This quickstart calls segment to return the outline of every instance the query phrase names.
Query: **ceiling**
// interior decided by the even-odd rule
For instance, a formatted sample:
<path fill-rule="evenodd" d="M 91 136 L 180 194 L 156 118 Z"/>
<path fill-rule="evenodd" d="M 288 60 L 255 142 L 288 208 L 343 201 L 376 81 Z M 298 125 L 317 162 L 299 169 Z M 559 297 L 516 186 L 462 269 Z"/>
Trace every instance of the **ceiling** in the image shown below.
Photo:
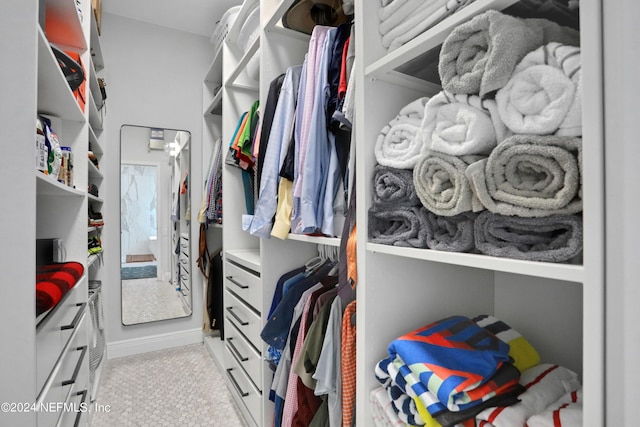
<path fill-rule="evenodd" d="M 213 33 L 215 26 L 226 10 L 235 5 L 241 4 L 243 0 L 102 0 L 103 13 L 109 13 L 129 18 L 204 36 L 210 37 Z"/>

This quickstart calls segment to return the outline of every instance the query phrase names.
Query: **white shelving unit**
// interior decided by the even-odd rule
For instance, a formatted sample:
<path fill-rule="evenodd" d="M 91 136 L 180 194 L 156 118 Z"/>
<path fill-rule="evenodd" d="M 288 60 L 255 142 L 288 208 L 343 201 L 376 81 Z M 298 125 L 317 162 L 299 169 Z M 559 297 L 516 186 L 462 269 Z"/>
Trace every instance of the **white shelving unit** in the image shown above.
<path fill-rule="evenodd" d="M 88 106 L 82 108 L 74 96 L 59 66 L 51 46 L 79 55 L 88 79 L 92 78 L 88 48 L 91 40 L 89 20 L 79 18 L 92 16 L 91 2 L 87 0 L 46 0 L 41 2 L 18 2 L 8 6 L 5 14 L 0 18 L 2 39 L 12 41 L 0 47 L 3 57 L 13 57 L 20 73 L 8 70 L 3 76 L 1 111 L 6 125 L 6 137 L 15 142 L 11 160 L 7 165 L 12 181 L 12 207 L 3 211 L 2 222 L 8 225 L 8 239 L 17 242 L 11 249 L 16 256 L 3 252 L 4 268 L 12 284 L 11 296 L 2 294 L 2 308 L 8 327 L 3 330 L 3 340 L 11 352 L 3 358 L 4 369 L 0 369 L 0 390 L 3 400 L 37 403 L 58 402 L 79 407 L 80 403 L 89 403 L 89 363 L 86 349 L 89 344 L 88 312 L 86 308 L 91 265 L 87 252 L 87 236 L 99 230 L 87 225 L 88 196 L 87 187 L 91 179 L 101 179 L 101 173 L 87 163 L 87 142 L 96 135 L 90 135 L 88 120 Z M 36 262 L 34 258 L 36 239 L 55 239 L 63 241 L 65 261 L 74 261 L 82 264 L 84 271 L 80 280 L 66 294 L 57 305 L 36 319 L 35 302 Z M 73 184 L 68 186 L 34 169 L 33 146 L 25 141 L 33 141 L 37 114 L 49 116 L 61 146 L 69 146 L 73 157 Z M 1 414 L 0 424 L 45 427 L 59 425 L 88 426 L 89 414 L 53 411 L 52 412 Z M 39 12 L 45 12 L 44 29 L 38 21 Z M 85 97 L 90 90 L 87 83 Z"/>
<path fill-rule="evenodd" d="M 555 264 L 523 261 L 472 254 L 450 253 L 397 247 L 368 243 L 367 223 L 372 191 L 370 179 L 376 162 L 371 145 L 384 125 L 395 116 L 401 107 L 421 96 L 430 96 L 440 90 L 437 63 L 440 46 L 448 34 L 458 25 L 489 9 L 504 10 L 518 2 L 510 0 L 478 0 L 401 47 L 389 53 L 382 47 L 375 8 L 366 7 L 364 0 L 356 0 L 356 45 L 357 69 L 356 127 L 358 160 L 358 277 L 357 398 L 356 405 L 358 425 L 372 425 L 368 402 L 369 394 L 378 384 L 372 374 L 376 363 L 385 356 L 387 344 L 397 337 L 430 322 L 455 314 L 471 316 L 483 313 L 495 315 L 528 337 L 540 353 L 543 361 L 559 363 L 579 373 L 584 383 L 584 416 L 589 425 L 603 425 L 604 401 L 602 382 L 604 375 L 602 326 L 604 322 L 603 304 L 598 299 L 603 290 L 602 225 L 603 201 L 597 181 L 604 175 L 601 163 L 596 158 L 602 145 L 601 132 L 598 127 L 602 122 L 602 93 L 597 90 L 584 92 L 584 120 L 584 175 L 593 178 L 584 182 L 584 265 Z M 581 7 L 582 29 L 596 35 L 602 29 L 592 18 L 598 14 L 595 5 L 583 3 Z M 583 44 L 583 69 L 599 69 L 600 53 L 597 46 Z M 585 74 L 584 87 L 598 87 L 593 75 L 588 79 Z M 422 68 L 419 76 L 405 74 L 410 69 Z M 373 109 L 371 105 L 385 106 Z"/>

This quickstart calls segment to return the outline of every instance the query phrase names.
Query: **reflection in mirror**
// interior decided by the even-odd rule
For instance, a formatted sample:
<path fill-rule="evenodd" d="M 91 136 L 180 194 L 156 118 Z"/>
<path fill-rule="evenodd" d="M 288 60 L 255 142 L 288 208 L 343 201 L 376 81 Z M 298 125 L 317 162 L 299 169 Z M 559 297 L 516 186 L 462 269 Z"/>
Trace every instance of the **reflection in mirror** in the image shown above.
<path fill-rule="evenodd" d="M 190 269 L 190 199 L 189 195 L 190 133 L 186 131 L 129 125 L 122 125 L 120 134 L 121 154 L 120 202 L 121 210 L 121 268 L 122 324 L 127 325 L 190 316 L 192 312 Z"/>

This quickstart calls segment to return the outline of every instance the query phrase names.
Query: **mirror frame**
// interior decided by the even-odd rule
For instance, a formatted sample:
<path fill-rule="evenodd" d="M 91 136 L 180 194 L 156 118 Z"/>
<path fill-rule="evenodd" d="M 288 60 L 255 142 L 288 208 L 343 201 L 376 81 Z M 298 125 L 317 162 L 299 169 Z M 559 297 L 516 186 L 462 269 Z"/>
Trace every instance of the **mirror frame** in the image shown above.
<path fill-rule="evenodd" d="M 145 129 L 161 129 L 166 131 L 181 132 L 186 132 L 189 136 L 189 151 L 188 155 L 189 173 L 191 175 L 192 155 L 191 145 L 192 139 L 192 132 L 188 130 L 163 127 L 159 126 L 149 126 L 125 123 L 120 126 L 119 135 L 118 172 L 118 214 L 120 218 L 118 225 L 120 232 L 118 242 L 118 258 L 120 266 L 122 265 L 122 219 L 121 215 L 122 209 L 122 174 L 121 170 L 123 158 L 122 160 L 123 132 L 125 127 Z M 163 318 L 136 323 L 124 323 L 122 272 L 120 267 L 118 275 L 119 279 L 120 307 L 120 321 L 123 326 L 135 326 L 150 323 L 183 319 L 193 316 L 193 291 L 192 268 L 191 219 L 187 223 L 187 233 L 189 240 L 189 296 L 183 298 L 189 298 L 189 302 L 182 302 L 190 308 L 189 313 L 182 316 Z M 171 248 L 175 245 L 172 239 L 170 245 L 169 259 L 172 264 L 175 251 Z M 138 162 L 139 164 L 156 165 L 156 163 L 132 160 L 132 164 Z M 187 189 L 187 197 L 192 201 L 191 186 L 190 184 Z M 160 224 L 157 223 L 158 235 L 160 235 Z M 170 192 L 170 205 L 174 204 Z M 173 234 L 173 221 L 170 226 Z M 160 175 L 159 173 L 156 180 L 160 181 Z M 178 231 L 178 240 L 182 231 Z M 175 277 L 171 277 L 171 286 Z"/>

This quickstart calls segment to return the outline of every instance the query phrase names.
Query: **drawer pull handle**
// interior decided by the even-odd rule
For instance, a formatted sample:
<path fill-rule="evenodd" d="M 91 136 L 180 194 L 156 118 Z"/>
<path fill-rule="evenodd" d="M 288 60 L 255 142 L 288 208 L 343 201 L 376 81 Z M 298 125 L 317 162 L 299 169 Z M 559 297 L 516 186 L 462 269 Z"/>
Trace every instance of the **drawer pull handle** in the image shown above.
<path fill-rule="evenodd" d="M 86 354 L 87 350 L 87 346 L 84 346 L 76 348 L 77 351 L 81 351 L 81 354 L 79 358 L 70 380 L 66 380 L 62 382 L 62 386 L 65 386 L 73 384 L 76 382 L 81 366 Z"/>
<path fill-rule="evenodd" d="M 248 285 L 244 285 L 240 283 L 233 278 L 233 276 L 226 276 L 226 279 L 237 286 L 242 289 L 248 289 L 249 287 Z"/>
<path fill-rule="evenodd" d="M 239 325 L 245 326 L 249 325 L 249 322 L 243 320 L 233 311 L 233 307 L 227 307 L 226 310 L 241 324 Z"/>
<path fill-rule="evenodd" d="M 81 409 L 84 405 L 86 401 L 88 393 L 87 389 L 84 390 L 76 393 L 76 395 L 82 395 L 82 397 L 79 408 L 80 407 Z M 83 413 L 84 412 L 80 411 L 79 410 L 74 423 L 74 427 L 78 427 L 80 424 L 80 420 Z"/>
<path fill-rule="evenodd" d="M 240 353 L 233 343 L 233 338 L 228 338 L 227 341 L 231 350 L 241 362 L 245 362 L 249 360 L 249 358 L 241 355 Z"/>
<path fill-rule="evenodd" d="M 61 330 L 67 330 L 76 328 L 80 320 L 85 308 L 87 304 L 86 302 L 84 303 L 79 303 L 75 305 L 80 307 L 80 308 L 73 319 L 71 324 L 61 326 Z"/>
<path fill-rule="evenodd" d="M 245 397 L 249 396 L 249 392 L 244 392 L 240 387 L 238 383 L 234 377 L 232 373 L 233 368 L 227 368 L 226 370 L 229 377 L 234 387 L 240 396 L 244 398 Z"/>

